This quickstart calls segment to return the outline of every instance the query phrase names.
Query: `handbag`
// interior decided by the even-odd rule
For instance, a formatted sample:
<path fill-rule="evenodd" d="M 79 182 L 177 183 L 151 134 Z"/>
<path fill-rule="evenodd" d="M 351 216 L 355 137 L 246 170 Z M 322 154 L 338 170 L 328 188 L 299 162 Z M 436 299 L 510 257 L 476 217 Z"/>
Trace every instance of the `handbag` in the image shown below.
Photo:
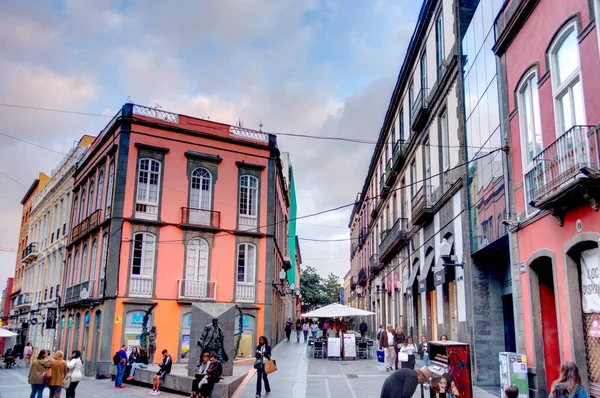
<path fill-rule="evenodd" d="M 253 367 L 255 368 L 253 369 L 258 369 L 262 367 L 263 367 L 264 363 L 264 357 L 261 356 L 260 358 L 256 359 L 256 360 Z"/>
<path fill-rule="evenodd" d="M 408 362 L 408 354 L 404 352 L 400 352 L 398 355 L 398 360 L 401 362 Z"/>
<path fill-rule="evenodd" d="M 267 374 L 273 373 L 273 372 L 277 371 L 277 368 L 275 360 L 270 360 L 264 363 L 264 372 Z"/>
<path fill-rule="evenodd" d="M 68 389 L 71 383 L 71 375 L 69 374 L 67 374 L 63 380 L 63 388 Z"/>
<path fill-rule="evenodd" d="M 44 373 L 44 380 L 48 382 L 52 379 L 52 368 L 48 368 Z"/>

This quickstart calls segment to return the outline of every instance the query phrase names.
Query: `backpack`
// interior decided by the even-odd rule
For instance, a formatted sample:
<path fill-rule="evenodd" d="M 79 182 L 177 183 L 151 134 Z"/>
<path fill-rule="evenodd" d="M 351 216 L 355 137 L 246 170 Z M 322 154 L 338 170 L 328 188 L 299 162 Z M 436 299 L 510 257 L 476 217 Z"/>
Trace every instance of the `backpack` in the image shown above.
<path fill-rule="evenodd" d="M 377 340 L 380 340 L 381 335 L 382 331 L 381 327 L 377 332 L 376 336 Z"/>
<path fill-rule="evenodd" d="M 121 357 L 118 351 L 114 354 L 113 359 L 113 363 L 114 365 L 118 365 L 121 361 Z"/>

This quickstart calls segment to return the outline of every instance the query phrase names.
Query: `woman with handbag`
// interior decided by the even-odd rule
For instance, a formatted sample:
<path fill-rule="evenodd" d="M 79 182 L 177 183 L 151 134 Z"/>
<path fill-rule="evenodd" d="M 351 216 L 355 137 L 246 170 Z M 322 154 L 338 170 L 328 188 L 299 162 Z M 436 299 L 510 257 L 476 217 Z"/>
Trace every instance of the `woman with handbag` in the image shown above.
<path fill-rule="evenodd" d="M 191 393 L 190 398 L 200 398 L 201 396 L 200 391 L 200 387 L 205 378 L 209 368 L 212 364 L 209 359 L 210 355 L 208 352 L 202 353 L 202 358 L 199 364 L 195 374 L 195 378 L 192 383 L 192 389 Z"/>
<path fill-rule="evenodd" d="M 264 380 L 265 390 L 268 395 L 271 391 L 267 375 L 265 371 L 264 364 L 271 359 L 271 348 L 268 344 L 268 339 L 264 336 L 260 336 L 258 344 L 255 355 L 256 359 L 254 367 L 257 371 L 257 377 L 256 398 L 261 398 L 262 382 Z"/>
<path fill-rule="evenodd" d="M 42 398 L 45 385 L 44 375 L 49 365 L 50 360 L 47 356 L 46 350 L 41 350 L 37 358 L 33 360 L 30 369 L 28 381 L 31 386 L 31 393 L 30 398 Z"/>
<path fill-rule="evenodd" d="M 219 382 L 221 378 L 222 374 L 222 365 L 218 360 L 218 356 L 216 352 L 212 352 L 209 357 L 210 364 L 206 373 L 205 378 L 206 382 L 200 386 L 200 393 L 201 397 L 209 398 L 211 394 L 214 384 Z"/>
<path fill-rule="evenodd" d="M 415 363 L 415 352 L 417 351 L 417 347 L 415 346 L 413 338 L 409 335 L 404 343 L 404 344 L 399 352 L 404 353 L 408 356 L 408 360 L 402 362 L 402 368 L 407 368 L 414 369 Z"/>
<path fill-rule="evenodd" d="M 64 353 L 60 350 L 55 352 L 52 359 L 49 364 L 49 368 L 46 372 L 46 379 L 48 383 L 50 389 L 50 393 L 49 398 L 60 398 L 62 389 L 64 384 L 64 380 L 67 374 L 67 363 L 64 359 Z"/>
<path fill-rule="evenodd" d="M 82 375 L 82 368 L 83 364 L 81 358 L 81 354 L 79 350 L 74 350 L 71 356 L 71 360 L 67 363 L 68 373 L 64 380 L 63 387 L 66 388 L 66 398 L 75 398 L 75 390 L 81 379 Z"/>

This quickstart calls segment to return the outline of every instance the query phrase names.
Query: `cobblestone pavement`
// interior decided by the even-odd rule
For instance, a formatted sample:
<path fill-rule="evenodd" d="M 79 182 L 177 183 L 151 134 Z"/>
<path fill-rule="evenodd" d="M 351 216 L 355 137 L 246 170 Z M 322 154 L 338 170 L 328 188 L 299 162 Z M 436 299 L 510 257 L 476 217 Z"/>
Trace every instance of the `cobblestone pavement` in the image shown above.
<path fill-rule="evenodd" d="M 284 341 L 273 350 L 273 357 L 277 363 L 278 371 L 268 376 L 271 387 L 271 394 L 267 397 L 274 398 L 292 397 L 296 398 L 317 397 L 329 398 L 333 397 L 356 398 L 379 398 L 383 381 L 391 374 L 385 371 L 385 367 L 374 359 L 337 361 L 322 359 L 307 358 L 306 344 L 295 342 L 293 338 L 291 342 Z M 256 375 L 249 382 L 238 398 L 254 398 L 256 391 Z M 474 388 L 473 398 L 494 398 L 495 396 L 478 388 Z M 420 398 L 421 394 L 419 387 L 415 393 L 414 398 Z M 428 397 L 429 391 L 425 389 L 425 396 Z M 265 397 L 264 386 L 261 396 Z"/>
<path fill-rule="evenodd" d="M 76 389 L 76 397 L 113 398 L 125 398 L 148 397 L 149 388 L 128 385 L 123 389 L 114 389 L 114 383 L 109 379 L 101 380 L 97 380 L 93 378 L 84 377 Z M 0 398 L 29 398 L 31 391 L 30 386 L 27 381 L 29 372 L 29 369 L 23 366 L 13 369 L 6 369 L 0 368 Z M 159 397 L 181 397 L 183 396 L 162 392 Z M 48 397 L 50 391 L 46 388 L 43 396 Z M 65 397 L 64 390 L 61 397 Z"/>

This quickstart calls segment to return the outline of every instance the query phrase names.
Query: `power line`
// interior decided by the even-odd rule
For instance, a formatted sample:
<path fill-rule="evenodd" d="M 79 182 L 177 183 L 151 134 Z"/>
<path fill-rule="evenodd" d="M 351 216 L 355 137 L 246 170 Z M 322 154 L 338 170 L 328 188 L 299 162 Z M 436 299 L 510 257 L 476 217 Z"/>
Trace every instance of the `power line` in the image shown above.
<path fill-rule="evenodd" d="M 28 141 L 0 132 L 0 135 L 19 141 L 36 147 L 50 151 L 64 156 L 68 155 L 66 154 L 41 145 Z"/>
<path fill-rule="evenodd" d="M 0 103 L 0 106 L 14 108 L 42 111 L 61 113 L 70 114 L 82 115 L 87 116 L 95 116 L 106 117 L 111 118 L 112 116 L 100 114 L 84 112 L 75 111 L 58 109 L 51 108 L 47 108 L 31 106 L 12 104 L 4 103 Z"/>
<path fill-rule="evenodd" d="M 0 170 L 0 174 L 1 174 L 12 181 L 20 185 L 26 189 L 28 189 L 28 187 L 12 177 L 5 173 L 1 171 Z"/>

